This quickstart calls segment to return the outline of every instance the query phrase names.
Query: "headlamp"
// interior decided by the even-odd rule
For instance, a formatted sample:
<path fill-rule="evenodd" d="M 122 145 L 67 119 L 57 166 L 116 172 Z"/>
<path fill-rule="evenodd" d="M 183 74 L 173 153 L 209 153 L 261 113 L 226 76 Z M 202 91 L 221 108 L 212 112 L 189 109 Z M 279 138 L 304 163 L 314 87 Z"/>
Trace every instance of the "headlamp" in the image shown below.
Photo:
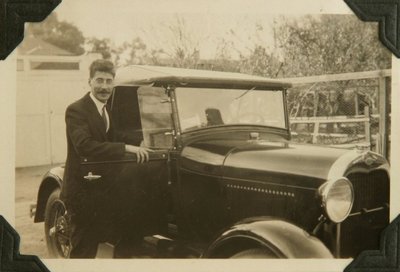
<path fill-rule="evenodd" d="M 340 223 L 346 219 L 350 213 L 354 200 L 354 194 L 353 187 L 351 183 L 348 179 L 344 177 L 334 181 L 329 181 L 325 183 L 320 187 L 319 191 L 322 198 L 322 204 L 325 210 L 326 214 L 330 220 L 336 223 Z"/>

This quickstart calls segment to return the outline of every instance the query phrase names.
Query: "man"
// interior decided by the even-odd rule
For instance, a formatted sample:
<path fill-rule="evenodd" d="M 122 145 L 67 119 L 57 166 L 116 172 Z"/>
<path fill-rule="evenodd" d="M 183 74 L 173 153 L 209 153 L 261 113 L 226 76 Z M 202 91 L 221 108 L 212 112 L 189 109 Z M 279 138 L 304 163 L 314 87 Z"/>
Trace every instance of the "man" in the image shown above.
<path fill-rule="evenodd" d="M 115 72 L 113 63 L 106 60 L 95 60 L 90 67 L 90 76 L 89 80 L 90 92 L 67 108 L 65 117 L 67 138 L 67 158 L 66 162 L 63 187 L 61 193 L 61 198 L 65 202 L 71 222 L 71 241 L 72 249 L 70 253 L 70 258 L 92 258 L 96 256 L 98 244 L 106 241 L 104 230 L 106 221 L 103 214 L 96 207 L 98 203 L 88 203 L 93 200 L 93 188 L 87 186 L 80 170 L 82 158 L 90 158 L 98 160 L 110 160 L 123 158 L 126 152 L 136 154 L 138 162 L 148 161 L 150 150 L 146 148 L 127 144 L 120 142 L 112 142 L 113 130 L 111 119 L 105 104 L 112 94 Z M 98 197 L 96 201 L 102 201 Z"/>

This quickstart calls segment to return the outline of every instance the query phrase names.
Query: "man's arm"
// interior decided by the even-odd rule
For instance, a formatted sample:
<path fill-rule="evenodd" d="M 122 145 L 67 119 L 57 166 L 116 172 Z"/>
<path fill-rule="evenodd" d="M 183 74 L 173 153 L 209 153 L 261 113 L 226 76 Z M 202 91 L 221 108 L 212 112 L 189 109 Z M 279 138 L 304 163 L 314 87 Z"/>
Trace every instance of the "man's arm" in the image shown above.
<path fill-rule="evenodd" d="M 90 121 L 85 118 L 84 113 L 80 112 L 80 110 L 73 107 L 68 107 L 66 113 L 66 117 L 67 133 L 70 137 L 74 147 L 79 156 L 84 157 L 89 157 L 99 159 L 118 159 L 123 157 L 126 152 L 136 154 L 138 163 L 141 163 L 149 160 L 149 154 L 152 150 L 142 147 L 130 145 L 120 142 L 101 142 L 94 139 L 90 131 L 88 123 Z"/>
<path fill-rule="evenodd" d="M 136 154 L 138 163 L 142 163 L 148 161 L 149 159 L 149 152 L 154 152 L 154 151 L 150 149 L 145 147 L 129 145 L 125 145 L 125 148 L 126 152 L 132 153 Z"/>
<path fill-rule="evenodd" d="M 136 146 L 139 146 L 140 144 L 143 140 L 142 132 L 140 131 L 132 131 L 129 133 L 124 131 L 124 132 L 119 130 L 115 130 L 115 128 L 113 128 L 113 140 L 117 141 L 118 142 L 124 142 L 124 143 Z"/>
<path fill-rule="evenodd" d="M 66 113 L 66 120 L 67 132 L 72 142 L 75 149 L 79 156 L 84 157 L 102 158 L 113 159 L 122 158 L 125 153 L 125 144 L 120 142 L 102 142 L 95 140 L 91 133 L 88 122 L 90 121 L 86 118 L 85 114 L 78 109 L 74 107 L 68 107 Z"/>

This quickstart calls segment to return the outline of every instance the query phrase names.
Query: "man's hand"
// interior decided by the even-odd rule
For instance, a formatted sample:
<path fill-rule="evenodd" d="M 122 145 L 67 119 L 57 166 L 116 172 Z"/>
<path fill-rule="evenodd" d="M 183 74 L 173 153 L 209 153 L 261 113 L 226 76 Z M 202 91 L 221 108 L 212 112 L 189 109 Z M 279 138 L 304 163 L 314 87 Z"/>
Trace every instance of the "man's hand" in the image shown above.
<path fill-rule="evenodd" d="M 154 152 L 154 151 L 150 149 L 145 147 L 141 147 L 130 145 L 125 145 L 125 151 L 129 153 L 132 153 L 136 154 L 138 163 L 141 163 L 149 161 L 149 152 Z"/>

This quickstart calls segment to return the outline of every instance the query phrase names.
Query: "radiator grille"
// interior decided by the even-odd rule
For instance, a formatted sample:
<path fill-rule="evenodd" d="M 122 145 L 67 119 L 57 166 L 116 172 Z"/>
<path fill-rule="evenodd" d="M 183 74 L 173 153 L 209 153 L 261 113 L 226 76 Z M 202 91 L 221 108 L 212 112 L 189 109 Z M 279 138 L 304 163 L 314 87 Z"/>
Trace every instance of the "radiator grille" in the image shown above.
<path fill-rule="evenodd" d="M 376 171 L 369 173 L 359 173 L 351 174 L 347 177 L 353 184 L 355 194 L 354 198 L 354 202 L 352 210 L 352 213 L 359 212 L 363 209 L 371 209 L 380 207 L 384 206 L 389 203 L 389 180 L 385 172 L 381 171 Z"/>
<path fill-rule="evenodd" d="M 356 215 L 351 216 L 342 223 L 341 228 L 341 257 L 356 257 L 362 250 L 368 250 L 379 249 L 380 235 L 382 231 L 389 223 L 389 210 L 385 208 L 380 210 L 365 213 L 365 211 L 371 210 L 382 207 L 386 207 L 389 202 L 389 179 L 387 175 L 384 171 L 376 171 L 369 173 L 357 173 L 351 174 L 347 177 L 353 184 L 355 195 L 353 207 L 351 213 Z"/>

